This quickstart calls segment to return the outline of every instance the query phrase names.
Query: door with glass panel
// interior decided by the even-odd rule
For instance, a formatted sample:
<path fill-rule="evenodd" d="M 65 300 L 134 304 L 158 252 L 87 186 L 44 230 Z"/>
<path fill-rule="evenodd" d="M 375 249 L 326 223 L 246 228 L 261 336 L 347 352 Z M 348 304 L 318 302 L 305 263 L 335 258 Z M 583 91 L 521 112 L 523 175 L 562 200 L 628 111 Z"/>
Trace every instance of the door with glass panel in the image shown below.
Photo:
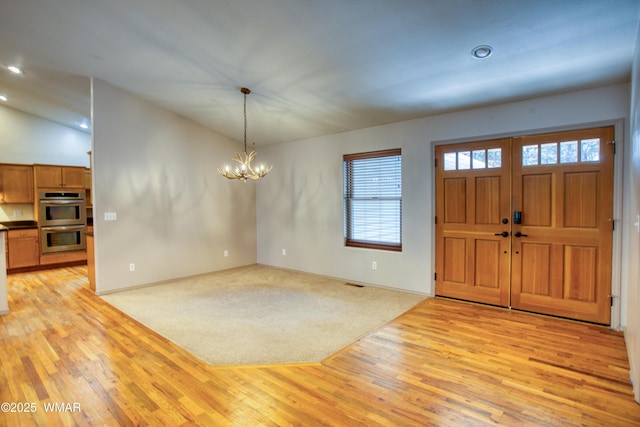
<path fill-rule="evenodd" d="M 513 255 L 511 305 L 516 308 L 605 324 L 610 324 L 613 220 L 613 172 L 614 154 L 613 127 L 524 137 L 513 139 L 513 210 L 522 213 L 521 224 L 513 224 L 512 247 Z"/>
<path fill-rule="evenodd" d="M 436 147 L 436 294 L 456 298 L 504 306 L 509 305 L 510 263 L 510 225 L 509 220 L 511 207 L 510 168 L 510 139 L 496 140 Z"/>
<path fill-rule="evenodd" d="M 436 294 L 451 297 L 605 324 L 610 323 L 610 306 L 613 204 L 613 144 L 613 128 L 610 127 L 436 147 Z"/>

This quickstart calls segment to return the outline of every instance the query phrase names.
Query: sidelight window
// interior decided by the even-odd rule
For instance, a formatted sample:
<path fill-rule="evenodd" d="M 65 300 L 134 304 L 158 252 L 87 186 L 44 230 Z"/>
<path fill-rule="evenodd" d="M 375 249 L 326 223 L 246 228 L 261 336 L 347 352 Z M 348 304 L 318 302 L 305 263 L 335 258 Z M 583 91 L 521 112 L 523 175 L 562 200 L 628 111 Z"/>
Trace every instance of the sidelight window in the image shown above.
<path fill-rule="evenodd" d="M 402 172 L 401 149 L 388 150 L 364 153 L 344 155 L 343 160 L 344 186 L 344 221 L 345 245 L 350 246 L 401 251 L 402 247 Z"/>

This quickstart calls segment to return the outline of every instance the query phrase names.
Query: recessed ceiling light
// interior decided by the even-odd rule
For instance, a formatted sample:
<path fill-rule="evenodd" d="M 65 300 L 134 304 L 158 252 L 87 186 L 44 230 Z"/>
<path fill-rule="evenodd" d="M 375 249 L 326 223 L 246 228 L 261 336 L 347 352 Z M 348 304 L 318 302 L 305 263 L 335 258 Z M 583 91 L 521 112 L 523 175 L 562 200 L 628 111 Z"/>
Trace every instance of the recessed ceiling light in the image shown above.
<path fill-rule="evenodd" d="M 19 67 L 12 65 L 8 66 L 7 65 L 7 69 L 13 73 L 16 74 L 23 74 L 23 72 Z"/>
<path fill-rule="evenodd" d="M 1 94 L 0 95 L 0 101 L 2 101 L 6 102 L 8 99 L 5 95 Z"/>
<path fill-rule="evenodd" d="M 485 45 L 481 45 L 474 48 L 473 48 L 471 52 L 473 57 L 477 59 L 483 59 L 489 57 L 492 53 L 493 50 L 491 46 Z"/>

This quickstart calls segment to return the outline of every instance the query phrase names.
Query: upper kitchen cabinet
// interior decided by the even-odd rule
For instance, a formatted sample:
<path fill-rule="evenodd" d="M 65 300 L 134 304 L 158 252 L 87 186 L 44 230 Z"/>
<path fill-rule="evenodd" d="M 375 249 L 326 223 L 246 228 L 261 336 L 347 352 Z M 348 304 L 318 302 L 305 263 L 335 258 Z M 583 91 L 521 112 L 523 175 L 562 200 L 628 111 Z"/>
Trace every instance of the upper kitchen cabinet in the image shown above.
<path fill-rule="evenodd" d="M 0 203 L 11 204 L 29 204 L 34 202 L 33 167 L 28 165 L 0 164 Z"/>
<path fill-rule="evenodd" d="M 35 179 L 37 188 L 64 189 L 85 189 L 85 167 L 42 165 L 35 165 Z"/>

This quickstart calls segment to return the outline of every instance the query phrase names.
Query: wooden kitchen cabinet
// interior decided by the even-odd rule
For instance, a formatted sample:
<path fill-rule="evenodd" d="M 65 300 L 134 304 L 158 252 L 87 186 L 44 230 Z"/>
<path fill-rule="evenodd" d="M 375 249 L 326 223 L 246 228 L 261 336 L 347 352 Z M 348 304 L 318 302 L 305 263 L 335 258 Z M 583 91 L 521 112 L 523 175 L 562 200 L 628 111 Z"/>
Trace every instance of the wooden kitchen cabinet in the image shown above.
<path fill-rule="evenodd" d="M 5 164 L 0 164 L 0 203 L 29 204 L 34 202 L 33 167 L 29 165 Z"/>
<path fill-rule="evenodd" d="M 43 266 L 58 264 L 80 263 L 85 262 L 86 264 L 87 256 L 86 250 L 78 250 L 76 251 L 62 252 L 47 254 L 41 254 L 39 260 L 40 265 Z"/>
<path fill-rule="evenodd" d="M 84 178 L 85 198 L 85 202 L 87 207 L 91 207 L 92 205 L 92 193 L 91 195 L 92 187 L 92 173 L 91 169 L 85 169 L 84 174 Z"/>
<path fill-rule="evenodd" d="M 62 189 L 85 189 L 85 168 L 83 167 L 44 165 L 35 165 L 34 167 L 36 186 L 37 188 Z"/>
<path fill-rule="evenodd" d="M 7 268 L 10 269 L 39 266 L 40 252 L 38 233 L 38 228 L 32 229 L 24 229 L 8 230 L 7 235 L 8 263 Z"/>

